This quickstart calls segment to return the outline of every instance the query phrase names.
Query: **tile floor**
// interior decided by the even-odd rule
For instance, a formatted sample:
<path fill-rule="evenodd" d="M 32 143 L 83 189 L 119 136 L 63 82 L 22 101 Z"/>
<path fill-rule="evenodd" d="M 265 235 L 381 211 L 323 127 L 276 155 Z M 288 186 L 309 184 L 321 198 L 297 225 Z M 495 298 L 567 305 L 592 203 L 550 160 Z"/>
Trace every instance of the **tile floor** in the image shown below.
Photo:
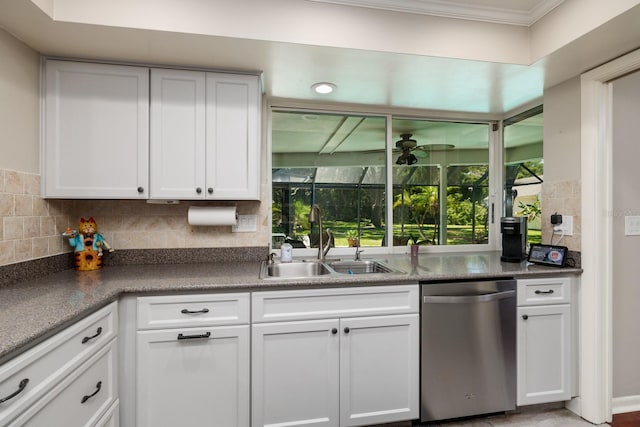
<path fill-rule="evenodd" d="M 556 427 L 593 427 L 594 425 L 577 416 L 568 410 L 562 408 L 541 412 L 531 412 L 527 411 L 520 413 L 482 417 L 459 421 L 446 422 L 434 424 L 431 426 L 454 427 Z M 602 424 L 602 426 L 607 426 L 607 424 Z"/>
<path fill-rule="evenodd" d="M 593 427 L 594 425 L 582 419 L 563 407 L 552 407 L 533 410 L 518 410 L 513 413 L 471 418 L 446 422 L 442 422 L 418 424 L 414 424 L 413 427 Z M 412 423 L 393 423 L 370 427 L 412 427 Z M 608 424 L 601 424 L 602 427 L 609 427 Z"/>

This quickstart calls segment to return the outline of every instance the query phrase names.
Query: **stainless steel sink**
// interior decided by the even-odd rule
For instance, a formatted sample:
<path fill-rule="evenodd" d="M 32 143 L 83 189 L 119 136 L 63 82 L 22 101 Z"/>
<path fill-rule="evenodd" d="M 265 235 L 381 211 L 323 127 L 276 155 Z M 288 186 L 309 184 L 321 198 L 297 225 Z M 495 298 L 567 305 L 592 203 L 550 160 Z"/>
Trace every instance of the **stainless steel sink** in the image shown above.
<path fill-rule="evenodd" d="M 339 261 L 327 262 L 327 265 L 333 270 L 338 273 L 345 274 L 359 274 L 394 273 L 398 272 L 398 271 L 379 261 L 371 260 L 361 260 L 359 261 Z"/>
<path fill-rule="evenodd" d="M 348 274 L 370 274 L 403 273 L 400 271 L 396 270 L 382 262 L 373 260 L 348 261 L 344 260 L 334 260 L 325 262 L 315 261 L 301 261 L 289 263 L 271 263 L 264 261 L 261 266 L 260 275 L 260 279 L 301 279 L 322 276 L 338 276 Z"/>
<path fill-rule="evenodd" d="M 260 278 L 302 278 L 327 275 L 333 273 L 324 263 L 318 262 L 304 262 L 282 263 L 276 263 L 270 264 L 263 261 L 261 269 Z"/>

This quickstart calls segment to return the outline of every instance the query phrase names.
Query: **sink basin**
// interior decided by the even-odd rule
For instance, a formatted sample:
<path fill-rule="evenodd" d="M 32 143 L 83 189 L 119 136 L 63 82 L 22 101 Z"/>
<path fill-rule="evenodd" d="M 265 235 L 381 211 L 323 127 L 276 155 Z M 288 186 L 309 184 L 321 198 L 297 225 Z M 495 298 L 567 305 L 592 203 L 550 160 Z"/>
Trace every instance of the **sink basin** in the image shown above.
<path fill-rule="evenodd" d="M 381 262 L 373 260 L 362 260 L 360 261 L 339 261 L 327 262 L 327 265 L 333 270 L 338 273 L 347 274 L 363 274 L 386 273 L 394 273 L 398 271 Z"/>
<path fill-rule="evenodd" d="M 349 274 L 373 274 L 396 273 L 403 273 L 391 267 L 380 261 L 370 260 L 353 261 L 341 260 L 328 260 L 324 262 L 316 261 L 301 261 L 289 263 L 270 263 L 263 261 L 260 272 L 260 279 L 301 279 L 322 276 L 328 277 Z"/>
<path fill-rule="evenodd" d="M 326 275 L 333 273 L 325 264 L 318 262 L 306 262 L 280 263 L 268 264 L 267 262 L 263 262 L 261 269 L 260 278 L 302 278 Z"/>

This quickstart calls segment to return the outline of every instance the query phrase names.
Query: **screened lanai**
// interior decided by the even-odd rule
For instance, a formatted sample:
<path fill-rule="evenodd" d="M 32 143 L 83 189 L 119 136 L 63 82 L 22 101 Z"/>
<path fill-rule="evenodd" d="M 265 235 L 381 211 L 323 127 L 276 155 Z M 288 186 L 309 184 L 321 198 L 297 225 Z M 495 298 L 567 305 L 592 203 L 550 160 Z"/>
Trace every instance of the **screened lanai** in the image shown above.
<path fill-rule="evenodd" d="M 477 123 L 398 118 L 289 111 L 273 111 L 272 116 L 272 232 L 274 249 L 286 240 L 296 247 L 317 247 L 318 233 L 316 226 L 307 220 L 312 205 L 317 204 L 321 210 L 325 228 L 332 230 L 336 246 L 404 246 L 411 243 L 426 245 L 449 245 L 486 244 L 489 238 L 490 206 L 490 123 Z M 526 153 L 527 140 L 512 144 L 521 153 Z M 387 127 L 394 140 L 387 144 Z M 387 167 L 392 169 L 387 177 Z M 500 196 L 496 203 L 503 203 Z"/>

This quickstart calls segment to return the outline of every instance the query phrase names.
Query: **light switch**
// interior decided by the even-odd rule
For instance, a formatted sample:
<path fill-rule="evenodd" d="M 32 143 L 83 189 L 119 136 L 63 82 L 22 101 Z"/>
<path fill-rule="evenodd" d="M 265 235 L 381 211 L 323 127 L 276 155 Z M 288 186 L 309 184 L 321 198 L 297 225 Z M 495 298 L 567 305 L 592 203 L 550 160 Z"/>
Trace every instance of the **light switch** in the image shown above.
<path fill-rule="evenodd" d="M 625 216 L 625 235 L 640 235 L 640 216 Z"/>

